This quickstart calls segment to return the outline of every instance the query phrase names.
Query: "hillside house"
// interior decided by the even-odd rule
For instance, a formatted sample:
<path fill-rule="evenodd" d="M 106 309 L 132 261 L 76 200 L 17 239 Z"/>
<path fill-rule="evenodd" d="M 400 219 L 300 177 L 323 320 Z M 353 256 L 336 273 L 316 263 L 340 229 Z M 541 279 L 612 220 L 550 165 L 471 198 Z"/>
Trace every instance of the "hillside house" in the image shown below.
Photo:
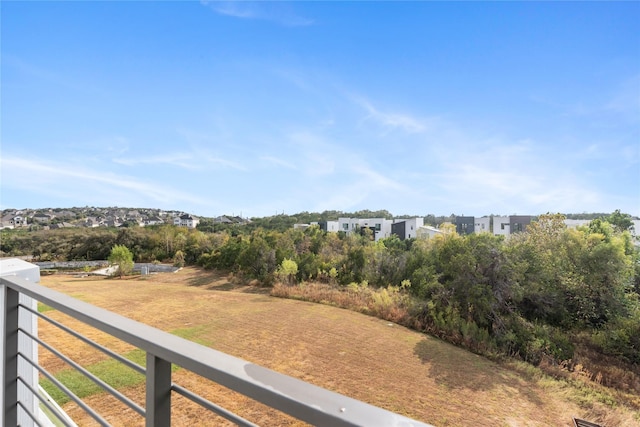
<path fill-rule="evenodd" d="M 27 224 L 27 218 L 19 215 L 12 218 L 11 217 L 10 223 L 13 224 L 14 227 L 19 227 L 26 226 Z"/>
<path fill-rule="evenodd" d="M 160 218 L 156 216 L 146 218 L 143 222 L 144 226 L 160 225 L 164 224 L 164 221 Z"/>
<path fill-rule="evenodd" d="M 41 224 L 48 224 L 51 220 L 53 217 L 50 215 L 40 212 L 35 214 L 34 214 L 32 218 L 33 222 L 35 222 Z"/>
<path fill-rule="evenodd" d="M 192 228 L 196 228 L 200 220 L 188 214 L 184 214 L 182 215 L 174 218 L 174 225 L 183 227 Z"/>

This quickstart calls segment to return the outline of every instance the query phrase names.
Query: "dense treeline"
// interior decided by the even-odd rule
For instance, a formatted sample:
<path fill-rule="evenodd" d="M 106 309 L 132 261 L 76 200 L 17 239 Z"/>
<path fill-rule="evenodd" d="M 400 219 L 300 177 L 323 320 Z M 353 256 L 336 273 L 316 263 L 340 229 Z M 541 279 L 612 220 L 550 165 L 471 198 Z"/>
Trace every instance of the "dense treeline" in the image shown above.
<path fill-rule="evenodd" d="M 228 270 L 266 285 L 279 281 L 291 285 L 310 282 L 323 283 L 350 291 L 365 288 L 389 290 L 385 295 L 401 295 L 409 311 L 413 326 L 486 354 L 509 354 L 536 363 L 546 356 L 558 360 L 570 359 L 573 351 L 572 334 L 585 335 L 605 353 L 617 356 L 636 364 L 640 363 L 640 259 L 618 211 L 606 219 L 596 219 L 587 227 L 567 230 L 562 215 L 543 215 L 524 232 L 506 239 L 486 233 L 463 236 L 456 234 L 453 226 L 442 226 L 443 234 L 424 240 L 400 240 L 395 236 L 374 243 L 371 235 L 326 233 L 314 226 L 303 231 L 290 228 L 280 231 L 258 228 L 210 233 L 171 226 L 113 229 L 72 229 L 26 233 L 18 231 L 3 232 L 0 248 L 4 255 L 32 255 L 39 260 L 106 260 L 115 244 L 130 248 L 136 262 L 176 262 Z"/>
<path fill-rule="evenodd" d="M 339 217 L 362 218 L 383 218 L 387 219 L 400 218 L 411 218 L 417 215 L 394 215 L 386 210 L 378 210 L 376 211 L 364 210 L 353 212 L 346 212 L 333 210 L 329 210 L 319 213 L 311 212 L 302 212 L 291 215 L 279 214 L 267 217 L 256 218 L 252 218 L 250 223 L 236 224 L 228 224 L 214 223 L 214 220 L 210 218 L 201 218 L 200 222 L 197 227 L 199 230 L 208 232 L 221 231 L 227 231 L 233 234 L 243 234 L 258 229 L 270 230 L 283 232 L 291 228 L 296 224 L 307 224 L 315 222 L 330 221 L 336 221 Z M 456 215 L 452 214 L 449 216 L 437 216 L 430 214 L 424 217 L 425 223 L 436 227 L 446 222 L 455 222 Z"/>

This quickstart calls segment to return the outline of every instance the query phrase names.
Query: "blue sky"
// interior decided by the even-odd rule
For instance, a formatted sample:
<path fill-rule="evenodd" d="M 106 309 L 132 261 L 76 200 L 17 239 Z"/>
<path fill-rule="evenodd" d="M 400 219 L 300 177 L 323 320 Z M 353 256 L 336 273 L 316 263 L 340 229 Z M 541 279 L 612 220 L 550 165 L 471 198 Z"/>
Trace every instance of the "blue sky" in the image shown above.
<path fill-rule="evenodd" d="M 386 209 L 395 214 L 469 215 L 610 212 L 616 209 L 640 216 L 640 2 L 1 2 L 1 208 L 93 206 L 157 207 L 206 216 L 233 214 L 251 217 L 304 211 Z"/>

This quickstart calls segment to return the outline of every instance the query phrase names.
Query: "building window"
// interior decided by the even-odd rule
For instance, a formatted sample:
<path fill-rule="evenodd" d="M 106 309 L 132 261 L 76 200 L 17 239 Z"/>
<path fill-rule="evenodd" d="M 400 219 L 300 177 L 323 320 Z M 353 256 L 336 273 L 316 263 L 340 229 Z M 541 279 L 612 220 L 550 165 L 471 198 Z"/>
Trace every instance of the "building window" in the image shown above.
<path fill-rule="evenodd" d="M 380 223 L 376 223 L 375 225 L 375 229 L 376 231 L 380 231 L 381 229 L 381 225 Z"/>
<path fill-rule="evenodd" d="M 349 224 L 348 223 L 344 223 L 343 225 L 343 229 L 346 231 L 348 231 L 349 227 Z"/>

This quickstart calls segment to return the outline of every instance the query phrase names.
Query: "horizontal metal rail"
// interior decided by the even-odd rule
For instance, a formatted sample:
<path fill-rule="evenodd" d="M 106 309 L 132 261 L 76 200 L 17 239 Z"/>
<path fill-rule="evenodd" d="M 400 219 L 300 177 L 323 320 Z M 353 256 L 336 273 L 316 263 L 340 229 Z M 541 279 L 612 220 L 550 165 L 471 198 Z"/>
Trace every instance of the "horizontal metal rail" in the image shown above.
<path fill-rule="evenodd" d="M 111 425 L 89 406 L 85 403 L 72 391 L 50 373 L 39 365 L 24 355 L 21 354 L 22 358 L 34 367 L 72 400 L 102 426 L 108 427 Z"/>
<path fill-rule="evenodd" d="M 145 374 L 145 369 L 139 365 L 135 363 L 115 352 L 87 338 L 63 324 L 24 305 L 20 304 L 20 307 L 28 311 L 51 324 L 68 333 L 78 339 L 100 351 L 124 364 L 128 367 L 143 375 Z"/>
<path fill-rule="evenodd" d="M 215 413 L 233 422 L 237 425 L 245 427 L 258 427 L 257 425 L 223 408 L 180 386 L 176 384 L 171 385 L 172 390 L 186 398 Z"/>
<path fill-rule="evenodd" d="M 39 421 L 36 415 L 26 406 L 22 403 L 23 402 L 18 401 L 18 405 L 29 417 L 38 427 L 44 427 Z M 25 384 L 24 381 L 23 384 Z"/>
<path fill-rule="evenodd" d="M 179 337 L 78 300 L 19 277 L 1 277 L 0 283 L 17 292 L 28 296 L 78 320 L 147 352 L 147 425 L 170 425 L 170 395 L 172 389 L 180 393 L 170 382 L 170 366 L 174 364 L 291 416 L 314 425 L 341 426 L 428 426 L 426 424 L 276 372 Z M 70 391 L 50 374 L 35 364 L 36 368 L 66 392 Z M 163 415 L 169 413 L 169 420 L 163 420 Z M 86 411 L 86 404 L 76 401 Z M 149 405 L 161 405 L 159 410 Z M 149 385 L 154 389 L 150 397 Z M 99 424 L 108 425 L 100 418 Z"/>
<path fill-rule="evenodd" d="M 145 417 L 145 410 L 130 399 L 108 384 L 56 349 L 47 343 L 24 330 L 19 330 L 24 334 L 38 343 L 86 377 L 100 387 L 124 403 L 139 414 Z"/>
<path fill-rule="evenodd" d="M 22 378 L 18 377 L 19 381 L 26 387 L 30 390 L 30 391 L 39 401 L 42 404 L 57 418 L 59 422 L 65 425 L 65 427 L 73 427 L 68 421 L 58 414 L 58 410 L 33 387 L 26 381 L 22 380 Z M 40 426 L 41 425 L 38 421 L 37 416 L 31 413 L 31 411 L 21 405 L 30 416 L 33 421 Z"/>

